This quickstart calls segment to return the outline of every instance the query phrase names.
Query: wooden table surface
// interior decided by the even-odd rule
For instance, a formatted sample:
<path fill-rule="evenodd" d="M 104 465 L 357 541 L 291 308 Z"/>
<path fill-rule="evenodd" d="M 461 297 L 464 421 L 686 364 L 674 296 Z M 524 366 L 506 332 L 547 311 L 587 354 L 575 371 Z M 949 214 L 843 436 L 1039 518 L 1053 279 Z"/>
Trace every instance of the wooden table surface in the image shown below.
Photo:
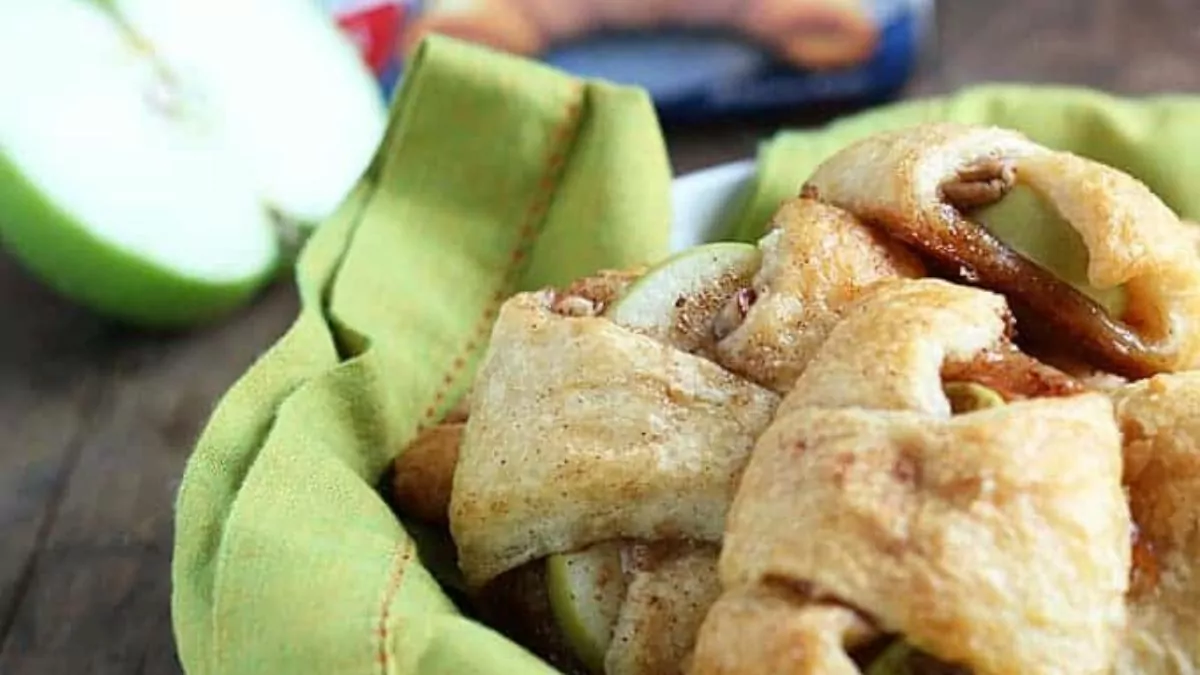
<path fill-rule="evenodd" d="M 269 289 L 255 304 L 216 326 L 172 338 L 142 334 L 109 325 L 48 293 L 0 253 L 0 315 L 9 317 L 0 333 L 0 611 L 0 673 L 7 675 L 107 673 L 176 673 L 181 670 L 174 654 L 169 612 L 169 562 L 172 546 L 172 502 L 184 461 L 216 398 L 287 328 L 297 308 L 296 294 L 287 282 Z M 1058 82 L 1088 85 L 1128 94 L 1200 90 L 1200 4 L 1192 0 L 1010 0 L 1006 2 L 943 0 L 939 9 L 940 55 L 908 88 L 910 97 L 938 93 L 985 80 Z M 715 125 L 669 132 L 673 160 L 679 173 L 753 154 L 757 141 L 780 124 L 800 124 L 800 118 Z"/>

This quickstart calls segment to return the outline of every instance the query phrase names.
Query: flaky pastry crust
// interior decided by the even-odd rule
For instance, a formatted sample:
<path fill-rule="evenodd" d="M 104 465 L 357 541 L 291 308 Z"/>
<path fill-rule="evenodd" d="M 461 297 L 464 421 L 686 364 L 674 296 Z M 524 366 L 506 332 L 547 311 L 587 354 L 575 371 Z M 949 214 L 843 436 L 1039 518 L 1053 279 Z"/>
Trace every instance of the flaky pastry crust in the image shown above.
<path fill-rule="evenodd" d="M 1117 416 L 1125 435 L 1125 478 L 1137 532 L 1132 585 L 1129 596 L 1130 625 L 1114 672 L 1120 675 L 1191 675 L 1200 672 L 1200 415 L 1200 371 L 1160 376 L 1124 387 L 1114 395 Z"/>
<path fill-rule="evenodd" d="M 786 394 L 848 305 L 862 295 L 875 282 L 890 278 L 924 276 L 924 266 L 899 244 L 868 228 L 846 211 L 808 199 L 794 199 L 784 203 L 774 217 L 771 230 L 759 243 L 764 262 L 752 285 L 756 299 L 740 326 L 717 344 L 716 357 L 721 364 L 777 392 Z"/>
<path fill-rule="evenodd" d="M 1001 407 L 953 416 L 939 386 L 945 361 L 1006 349 L 1002 300 L 994 294 L 931 279 L 892 282 L 864 299 L 832 333 L 756 445 L 729 515 L 719 569 L 724 593 L 703 626 L 691 674 L 778 672 L 779 654 L 757 647 L 779 643 L 772 633 L 790 615 L 778 605 L 786 600 L 797 614 L 814 605 L 839 604 L 870 617 L 882 632 L 903 634 L 915 646 L 947 662 L 963 665 L 982 675 L 1009 673 L 1107 673 L 1126 621 L 1124 600 L 1130 564 L 1130 514 L 1122 491 L 1120 437 L 1109 398 L 1098 393 L 1020 400 Z M 799 590 L 791 599 L 770 595 L 778 621 L 747 622 L 767 632 L 762 637 L 744 635 L 739 652 L 721 654 L 705 642 L 728 611 L 749 615 L 744 603 L 781 584 Z M 902 343 L 880 355 L 880 332 Z"/>
<path fill-rule="evenodd" d="M 879 134 L 847 147 L 819 166 L 806 184 L 803 193 L 843 208 L 938 259 L 966 281 L 983 285 L 1040 306 L 1039 319 L 1053 323 L 1117 373 L 1136 376 L 1200 367 L 1200 254 L 1186 242 L 1190 231 L 1167 206 L 1142 183 L 1121 171 L 1070 153 L 1050 150 L 1013 131 L 952 123 L 935 123 Z M 969 220 L 964 207 L 999 200 L 1013 183 L 1028 186 L 1049 202 L 1080 235 L 1088 253 L 1087 279 L 1097 289 L 1125 288 L 1129 302 L 1123 316 L 1111 318 L 1093 304 L 1030 262 L 1020 266 L 997 250 L 1007 248 Z M 964 176 L 994 166 L 995 174 L 964 181 Z"/>
<path fill-rule="evenodd" d="M 734 375 L 711 362 L 625 330 L 600 317 L 567 317 L 552 312 L 553 292 L 517 295 L 502 306 L 475 385 L 472 408 L 454 477 L 450 508 L 450 525 L 467 583 L 477 588 L 504 571 L 550 554 L 575 551 L 597 542 L 618 539 L 720 541 L 728 505 L 755 438 L 767 426 L 779 397 Z"/>
<path fill-rule="evenodd" d="M 720 591 L 717 569 L 718 547 L 712 544 L 691 545 L 668 542 L 648 545 L 634 544 L 626 549 L 629 571 L 628 591 L 621 608 L 605 663 L 605 675 L 674 675 L 679 672 L 679 665 L 692 653 L 699 628 Z"/>

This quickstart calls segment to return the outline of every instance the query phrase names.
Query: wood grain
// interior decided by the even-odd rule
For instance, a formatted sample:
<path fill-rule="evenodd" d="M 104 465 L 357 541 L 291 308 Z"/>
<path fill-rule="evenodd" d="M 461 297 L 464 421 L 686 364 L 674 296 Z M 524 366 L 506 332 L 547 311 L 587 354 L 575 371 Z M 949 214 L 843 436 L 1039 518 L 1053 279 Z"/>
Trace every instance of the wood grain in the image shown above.
<path fill-rule="evenodd" d="M 0 613 L 0 674 L 178 673 L 168 612 L 172 501 L 186 455 L 218 396 L 288 327 L 297 307 L 291 284 L 277 283 L 251 307 L 213 327 L 182 335 L 146 335 L 111 326 L 49 293 L 0 253 L 0 314 L 9 318 L 0 334 Z M 1082 84 L 1129 94 L 1200 89 L 1200 4 L 1192 0 L 1012 0 L 1005 2 L 942 1 L 939 8 L 939 54 L 908 87 L 907 96 L 938 94 L 984 80 Z M 826 118 L 797 112 L 772 119 L 752 119 L 667 130 L 675 167 L 680 173 L 753 154 L 759 141 L 781 126 L 812 125 Z"/>

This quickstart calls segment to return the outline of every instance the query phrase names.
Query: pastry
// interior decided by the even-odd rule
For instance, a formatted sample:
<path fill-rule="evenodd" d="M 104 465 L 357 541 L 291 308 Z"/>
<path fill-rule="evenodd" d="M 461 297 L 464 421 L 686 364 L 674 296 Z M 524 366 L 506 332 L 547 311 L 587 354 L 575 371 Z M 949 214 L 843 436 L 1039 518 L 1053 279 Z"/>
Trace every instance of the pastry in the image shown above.
<path fill-rule="evenodd" d="M 758 432 L 765 427 L 778 400 L 775 395 L 733 375 L 709 361 L 623 329 L 600 316 L 565 316 L 551 309 L 562 299 L 552 291 L 517 295 L 502 306 L 474 387 L 472 408 L 456 468 L 451 498 L 450 524 L 467 582 L 477 588 L 501 573 L 553 553 L 568 552 L 605 540 L 678 538 L 718 543 L 734 484 Z"/>
<path fill-rule="evenodd" d="M 1127 386 L 1114 395 L 1117 416 L 1125 437 L 1125 479 L 1136 529 L 1133 572 L 1129 597 L 1129 630 L 1122 646 L 1114 673 L 1121 675 L 1180 675 L 1200 673 L 1200 416 L 1200 372 L 1163 375 Z"/>
<path fill-rule="evenodd" d="M 863 225 L 858 219 L 843 210 L 808 199 L 794 199 L 784 203 L 774 217 L 768 234 L 759 242 L 763 263 L 746 294 L 737 299 L 744 301 L 745 308 L 729 312 L 737 318 L 718 330 L 722 333 L 716 347 L 716 360 L 726 367 L 782 394 L 789 390 L 840 315 L 842 310 L 878 281 L 889 278 L 922 276 L 925 271 L 919 260 L 899 244 Z"/>
<path fill-rule="evenodd" d="M 448 513 L 454 470 L 457 465 L 459 448 L 469 415 L 471 395 L 468 391 L 438 424 L 422 431 L 395 458 L 391 475 L 391 497 L 398 509 L 404 514 L 432 524 L 444 525 L 448 523 Z M 564 290 L 563 298 L 586 298 L 589 308 L 595 306 L 602 307 L 610 303 L 646 272 L 645 266 L 623 270 L 601 270 L 594 275 L 577 280 Z"/>
<path fill-rule="evenodd" d="M 603 272 L 561 288 L 519 293 L 502 304 L 471 393 L 440 425 L 424 430 L 396 461 L 393 481 L 400 509 L 418 520 L 448 527 L 476 615 L 570 675 L 946 674 L 950 675 L 1200 673 L 1200 424 L 1194 421 L 1200 402 L 1199 294 L 1200 255 L 1193 232 L 1138 181 L 1109 167 L 1045 148 L 1012 131 L 933 123 L 873 137 L 837 153 L 816 170 L 798 197 L 784 202 L 758 245 L 729 242 L 691 248 L 649 268 Z"/>
<path fill-rule="evenodd" d="M 717 592 L 716 559 L 726 511 L 751 445 L 778 403 L 777 395 L 726 371 L 710 360 L 613 322 L 609 317 L 642 314 L 625 308 L 643 305 L 549 291 L 516 295 L 502 307 L 474 388 L 471 414 L 460 450 L 450 501 L 450 527 L 467 583 L 485 595 L 538 567 L 546 567 L 553 629 L 534 618 L 534 649 L 551 659 L 563 638 L 573 648 L 576 669 L 615 675 L 667 675 L 690 653 L 697 630 Z M 700 303 L 674 318 L 702 324 L 706 306 L 711 321 L 720 305 Z M 639 291 L 627 290 L 626 296 L 659 298 L 652 270 Z M 676 310 L 681 305 L 668 292 L 663 306 Z M 667 330 L 662 335 L 693 336 L 693 331 Z M 723 289 L 724 274 L 713 276 L 714 289 Z M 572 564 L 584 570 L 572 577 Z"/>
<path fill-rule="evenodd" d="M 771 389 L 787 390 L 844 309 L 875 281 L 922 274 L 918 260 L 835 207 L 798 199 L 782 206 L 772 231 L 756 246 L 729 243 L 695 247 L 648 269 L 603 272 L 562 289 L 518 294 L 502 305 L 470 397 L 470 409 L 422 433 L 396 460 L 394 483 L 401 509 L 429 522 L 448 522 L 462 571 L 482 616 L 566 671 L 629 675 L 673 674 L 691 651 L 697 631 L 719 591 L 716 567 L 725 514 L 753 443 L 768 423 L 780 399 Z"/>
<path fill-rule="evenodd" d="M 1017 353 L 1006 337 L 1009 322 L 1002 297 L 936 279 L 889 281 L 850 310 L 809 365 L 755 447 L 729 515 L 719 567 L 723 593 L 704 622 L 690 674 L 857 673 L 853 652 L 877 638 L 902 639 L 920 653 L 977 673 L 1108 673 L 1126 622 L 1124 599 L 1130 566 L 1130 515 L 1121 487 L 1120 437 L 1110 401 Z M 964 390 L 991 393 L 972 397 L 977 405 L 952 405 Z M 734 623 L 743 630 L 739 638 L 730 636 Z"/>
<path fill-rule="evenodd" d="M 804 186 L 803 194 L 841 207 L 911 247 L 940 267 L 944 276 L 1004 293 L 1022 318 L 1021 331 L 1044 333 L 1060 343 L 1085 350 L 1090 361 L 1117 375 L 1136 377 L 1200 367 L 1200 252 L 1182 244 L 1189 232 L 1173 212 L 1141 182 L 1115 169 L 1069 153 L 1049 150 L 1012 131 L 940 122 L 876 135 L 843 149 L 819 166 Z"/>

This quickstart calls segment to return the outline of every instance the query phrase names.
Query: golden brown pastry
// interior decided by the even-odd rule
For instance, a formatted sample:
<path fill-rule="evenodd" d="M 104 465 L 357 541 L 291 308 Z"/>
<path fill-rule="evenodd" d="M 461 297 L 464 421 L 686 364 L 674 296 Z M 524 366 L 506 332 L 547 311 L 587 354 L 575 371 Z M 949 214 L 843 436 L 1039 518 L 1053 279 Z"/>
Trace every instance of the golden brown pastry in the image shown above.
<path fill-rule="evenodd" d="M 1133 573 L 1128 603 L 1130 627 L 1121 649 L 1116 672 L 1121 675 L 1188 675 L 1200 673 L 1200 372 L 1163 375 L 1128 386 L 1115 395 L 1116 412 L 1125 436 L 1125 477 L 1136 529 Z"/>
<path fill-rule="evenodd" d="M 431 524 L 445 526 L 448 522 L 448 509 L 453 477 L 462 436 L 469 415 L 471 392 L 467 391 L 436 426 L 419 431 L 416 438 L 399 453 L 393 462 L 390 496 L 393 504 L 403 514 Z"/>
<path fill-rule="evenodd" d="M 448 511 L 454 471 L 457 464 L 459 448 L 469 415 L 471 395 L 468 391 L 437 426 L 422 430 L 393 462 L 391 495 L 394 503 L 404 514 L 432 524 L 444 525 L 448 523 Z M 554 311 L 568 314 L 582 306 L 582 314 L 598 314 L 647 270 L 644 266 L 621 270 L 602 270 L 591 276 L 578 279 L 567 287 L 558 297 Z"/>
<path fill-rule="evenodd" d="M 475 384 L 472 408 L 454 477 L 450 511 L 451 530 L 459 552 L 459 563 L 469 585 L 479 587 L 501 573 L 550 554 L 574 551 L 598 542 L 618 539 L 719 541 L 735 483 L 756 437 L 769 421 L 778 400 L 774 394 L 733 375 L 709 361 L 623 329 L 600 316 L 568 316 L 552 311 L 561 296 L 548 291 L 517 295 L 502 307 Z"/>
<path fill-rule="evenodd" d="M 779 397 L 682 348 L 708 327 L 728 290 L 725 277 L 714 277 L 707 291 L 721 296 L 712 308 L 702 302 L 668 320 L 670 328 L 642 334 L 619 325 L 604 311 L 625 291 L 636 274 L 612 273 L 576 283 L 562 292 L 548 291 L 518 295 L 503 305 L 475 384 L 471 413 L 461 447 L 451 495 L 451 529 L 467 583 L 487 597 L 546 566 L 546 557 L 603 547 L 620 551 L 623 579 L 611 625 L 611 641 L 602 650 L 599 665 L 607 675 L 671 675 L 692 649 L 696 632 L 717 593 L 716 559 L 725 513 L 754 438 L 767 425 Z M 530 645 L 548 658 L 562 659 L 561 636 L 547 639 L 546 612 L 528 612 L 518 636 L 536 640 Z M 559 623 L 583 620 L 558 616 Z M 666 307 L 681 307 L 668 296 Z"/>
<path fill-rule="evenodd" d="M 773 219 L 770 231 L 759 243 L 764 262 L 751 287 L 744 311 L 738 311 L 732 328 L 725 328 L 716 349 L 716 359 L 726 367 L 782 394 L 789 390 L 827 334 L 840 318 L 843 310 L 876 281 L 892 278 L 924 276 L 923 265 L 900 245 L 873 231 L 844 210 L 807 199 L 794 199 L 784 203 Z"/>
<path fill-rule="evenodd" d="M 848 311 L 781 405 L 775 419 L 756 444 L 729 514 L 719 571 L 724 594 L 704 621 L 690 675 L 856 672 L 846 655 L 832 648 L 841 640 L 844 653 L 875 635 L 899 635 L 925 653 L 978 674 L 1109 672 L 1126 620 L 1124 600 L 1130 566 L 1130 512 L 1122 492 L 1120 437 L 1108 397 L 1080 390 L 1070 379 L 1017 353 L 1006 337 L 1010 323 L 1001 296 L 936 279 L 887 281 Z M 946 392 L 955 386 L 987 387 L 1001 405 L 959 413 Z M 742 639 L 731 640 L 721 626 L 743 626 Z"/>
<path fill-rule="evenodd" d="M 693 651 L 698 630 L 720 590 L 716 569 L 718 549 L 715 545 L 657 544 L 632 546 L 629 550 L 628 590 L 613 632 L 613 642 L 605 656 L 604 675 L 678 674 L 681 662 Z"/>
<path fill-rule="evenodd" d="M 860 670 L 848 651 L 875 638 L 879 633 L 860 613 L 841 604 L 815 602 L 806 594 L 778 583 L 764 583 L 737 587 L 722 594 L 712 608 L 697 637 L 698 649 L 690 658 L 687 672 L 692 674 L 721 675 L 784 673 L 799 675 L 858 675 Z"/>
<path fill-rule="evenodd" d="M 448 510 L 454 472 L 465 423 L 461 422 L 446 422 L 424 431 L 395 459 L 392 480 L 392 496 L 395 504 L 403 514 L 414 517 L 427 523 L 445 525 L 448 521 Z"/>
<path fill-rule="evenodd" d="M 875 280 L 922 273 L 919 262 L 842 211 L 807 199 L 786 204 L 760 249 L 701 251 L 652 271 L 610 272 L 576 282 L 565 290 L 518 295 L 503 306 L 475 385 L 471 415 L 463 438 L 451 496 L 451 527 L 467 582 L 488 596 L 549 556 L 617 544 L 626 560 L 626 587 L 603 659 L 607 675 L 673 674 L 692 649 L 697 631 L 719 589 L 716 574 L 717 549 L 734 486 L 754 441 L 768 423 L 779 397 L 718 366 L 727 358 L 746 367 L 748 378 L 787 389 L 844 308 Z M 754 293 L 757 301 L 723 333 L 727 300 L 736 308 L 741 289 Z M 637 292 L 661 306 L 664 316 L 628 308 Z M 726 349 L 717 348 L 717 337 L 728 337 Z M 531 622 L 543 636 L 542 621 L 533 616 Z M 559 654 L 548 640 L 547 656 Z M 703 273 L 688 283 L 690 271 Z"/>
<path fill-rule="evenodd" d="M 1112 168 L 1069 153 L 1049 150 L 1012 131 L 950 123 L 935 123 L 877 135 L 847 147 L 822 164 L 807 181 L 803 194 L 840 206 L 921 252 L 952 278 L 1005 293 L 1017 311 L 1037 317 L 1022 324 L 1022 332 L 1046 327 L 1060 341 L 1083 349 L 1093 362 L 1121 375 L 1136 377 L 1200 367 L 1200 255 L 1194 247 L 1180 245 L 1189 232 L 1170 209 L 1139 181 Z M 1068 257 L 1075 238 L 1083 256 L 1081 279 L 1063 278 L 1020 254 L 978 222 L 1022 194 L 1066 224 L 1042 256 L 1042 264 Z M 1018 222 L 1007 225 L 1011 237 L 1028 239 L 1052 233 Z M 1024 253 L 1036 257 L 1032 247 Z"/>
<path fill-rule="evenodd" d="M 1200 250 L 1200 223 L 1189 220 L 1183 220 L 1182 223 L 1186 226 L 1185 229 L 1187 237 L 1187 241 L 1198 250 Z"/>
<path fill-rule="evenodd" d="M 536 56 L 554 45 L 604 30 L 631 30 L 678 26 L 735 30 L 755 39 L 795 66 L 808 69 L 838 68 L 855 65 L 869 58 L 878 41 L 878 28 L 859 0 L 604 0 L 435 0 L 409 25 L 403 38 L 402 53 L 409 53 L 427 33 L 441 33 L 526 56 Z"/>

